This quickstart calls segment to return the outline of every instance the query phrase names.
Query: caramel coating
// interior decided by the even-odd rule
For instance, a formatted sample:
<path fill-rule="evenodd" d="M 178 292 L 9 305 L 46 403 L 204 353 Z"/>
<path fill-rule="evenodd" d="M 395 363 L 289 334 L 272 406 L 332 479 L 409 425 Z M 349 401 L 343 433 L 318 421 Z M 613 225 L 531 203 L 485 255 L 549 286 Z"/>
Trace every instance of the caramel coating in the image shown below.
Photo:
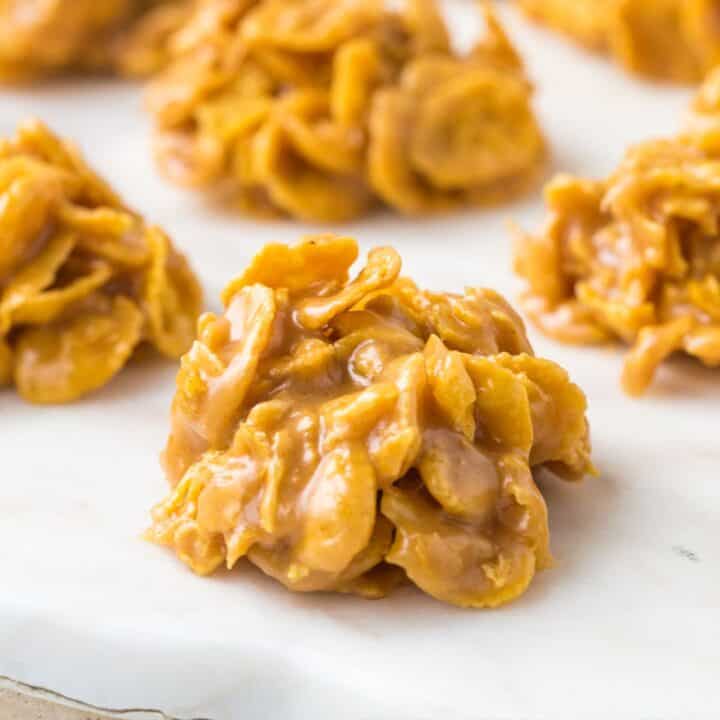
<path fill-rule="evenodd" d="M 521 304 L 536 324 L 547 334 L 568 343 L 598 343 L 617 338 L 632 346 L 622 376 L 623 387 L 630 395 L 640 395 L 648 388 L 659 365 L 675 351 L 685 352 L 710 367 L 720 367 L 720 238 L 718 234 L 718 209 L 720 205 L 720 143 L 714 133 L 699 133 L 643 143 L 631 149 L 616 171 L 602 182 L 561 175 L 548 185 L 545 194 L 549 217 L 541 234 L 519 234 L 514 267 L 527 283 Z"/>
<path fill-rule="evenodd" d="M 592 472 L 585 397 L 558 365 L 533 356 L 521 319 L 500 295 L 490 290 L 469 288 L 461 295 L 422 291 L 409 279 L 400 277 L 401 259 L 391 247 L 373 249 L 363 270 L 351 281 L 348 273 L 359 252 L 353 239 L 315 235 L 294 246 L 267 245 L 223 292 L 224 315 L 203 314 L 194 346 L 182 359 L 164 463 L 172 491 L 153 511 L 149 539 L 171 547 L 194 572 L 208 575 L 224 564 L 230 569 L 243 557 L 294 591 L 348 591 L 369 597 L 381 597 L 406 577 L 435 598 L 461 606 L 492 607 L 512 600 L 525 590 L 536 571 L 551 565 L 547 508 L 533 477 L 544 466 L 570 481 Z"/>
<path fill-rule="evenodd" d="M 112 190 L 86 165 L 75 148 L 63 142 L 35 120 L 20 127 L 14 140 L 0 140 L 0 385 L 14 384 L 25 401 L 37 403 L 60 403 L 72 401 L 106 384 L 123 367 L 139 344 L 146 341 L 168 357 L 180 357 L 191 345 L 202 300 L 200 287 L 184 257 L 174 249 L 166 235 L 126 208 Z"/>
<path fill-rule="evenodd" d="M 652 78 L 684 83 L 698 83 L 709 70 L 720 62 L 720 25 L 717 20 L 720 7 L 716 0 L 518 0 L 520 6 L 530 17 L 546 24 L 572 37 L 585 46 L 608 53 L 627 70 Z"/>
<path fill-rule="evenodd" d="M 526 188 L 535 179 L 544 154 L 544 142 L 530 105 L 532 91 L 518 56 L 488 5 L 483 5 L 487 28 L 486 37 L 465 57 L 451 50 L 447 30 L 434 0 L 404 0 L 399 11 L 388 10 L 380 0 L 199 0 L 193 15 L 173 39 L 174 62 L 150 84 L 147 103 L 156 120 L 156 158 L 165 177 L 184 186 L 214 190 L 248 213 L 266 215 L 287 215 L 311 221 L 340 222 L 362 215 L 381 202 L 407 214 L 427 213 L 467 204 L 497 202 Z"/>
<path fill-rule="evenodd" d="M 147 75 L 160 69 L 167 61 L 167 41 L 189 15 L 194 0 L 43 0 L 1 0 L 0 5 L 0 82 L 25 82 L 64 72 L 102 72 L 113 71 L 128 75 Z"/>

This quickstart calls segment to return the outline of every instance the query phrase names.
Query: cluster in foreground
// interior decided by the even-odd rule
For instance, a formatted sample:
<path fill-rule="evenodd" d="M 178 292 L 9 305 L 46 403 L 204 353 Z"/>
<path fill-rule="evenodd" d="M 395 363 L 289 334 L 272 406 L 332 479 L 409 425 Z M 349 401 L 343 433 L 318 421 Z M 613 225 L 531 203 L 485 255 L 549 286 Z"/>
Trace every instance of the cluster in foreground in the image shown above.
<path fill-rule="evenodd" d="M 151 84 L 147 101 L 156 121 L 156 155 L 163 174 L 181 185 L 211 188 L 251 214 L 282 214 L 318 221 L 342 221 L 358 216 L 380 202 L 406 213 L 427 213 L 462 205 L 495 202 L 526 188 L 535 179 L 544 154 L 544 142 L 531 107 L 532 90 L 519 57 L 488 6 L 484 5 L 487 35 L 465 56 L 454 51 L 435 0 L 404 0 L 396 10 L 381 0 L 198 0 L 191 16 L 172 40 L 172 62 Z"/>
<path fill-rule="evenodd" d="M 24 399 L 38 403 L 68 402 L 107 383 L 124 366 L 139 343 L 148 342 L 168 357 L 179 357 L 191 344 L 201 305 L 201 289 L 188 265 L 159 228 L 146 225 L 142 218 L 126 208 L 108 185 L 89 169 L 75 149 L 62 141 L 36 121 L 22 125 L 14 139 L 0 141 L 0 386 L 14 383 Z"/>
<path fill-rule="evenodd" d="M 543 467 L 568 480 L 578 480 L 591 470 L 585 396 L 558 365 L 533 356 L 522 322 L 505 300 L 493 291 L 469 287 L 462 295 L 424 291 L 400 275 L 401 259 L 390 247 L 371 250 L 365 268 L 351 281 L 348 274 L 358 252 L 354 240 L 319 235 L 294 246 L 267 245 L 224 291 L 225 314 L 201 316 L 196 343 L 182 359 L 164 463 L 172 491 L 154 510 L 149 539 L 169 546 L 196 572 L 207 575 L 223 565 L 231 568 L 243 557 L 291 589 L 299 591 L 334 590 L 378 597 L 406 578 L 434 597 L 462 606 L 497 606 L 522 594 L 536 571 L 551 564 L 547 510 L 534 476 Z"/>
<path fill-rule="evenodd" d="M 563 175 L 555 179 L 545 191 L 550 216 L 541 234 L 519 236 L 515 269 L 527 282 L 522 307 L 545 333 L 568 343 L 597 343 L 616 338 L 632 345 L 623 373 L 623 385 L 628 394 L 639 395 L 646 390 L 663 359 L 680 350 L 711 367 L 720 367 L 720 131 L 719 74 L 712 74 L 698 95 L 688 131 L 672 139 L 645 142 L 630 149 L 616 171 L 605 180 L 595 181 Z"/>
<path fill-rule="evenodd" d="M 574 38 L 585 46 L 610 54 L 628 70 L 650 77 L 679 82 L 697 82 L 720 61 L 720 26 L 718 22 L 718 4 L 713 0 L 518 0 L 519 4 L 528 15 Z"/>
<path fill-rule="evenodd" d="M 0 82 L 24 82 L 64 72 L 118 72 L 131 75 L 145 75 L 160 69 L 167 59 L 167 42 L 190 13 L 194 0 L 53 0 L 40 2 L 36 0 L 13 0 L 0 3 Z"/>

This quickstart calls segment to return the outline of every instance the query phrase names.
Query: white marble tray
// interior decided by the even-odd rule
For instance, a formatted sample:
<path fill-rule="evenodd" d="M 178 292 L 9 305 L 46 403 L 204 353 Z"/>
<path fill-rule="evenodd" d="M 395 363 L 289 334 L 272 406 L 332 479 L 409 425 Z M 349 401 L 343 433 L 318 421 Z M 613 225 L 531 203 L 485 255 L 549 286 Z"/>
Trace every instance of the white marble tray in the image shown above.
<path fill-rule="evenodd" d="M 569 349 L 534 336 L 538 352 L 564 364 L 589 395 L 596 461 L 603 475 L 578 487 L 547 485 L 556 568 L 539 576 L 521 601 L 495 612 L 459 611 L 409 590 L 375 603 L 348 597 L 293 595 L 251 570 L 201 580 L 188 572 L 170 554 L 139 539 L 150 507 L 166 490 L 156 457 L 164 439 L 175 368 L 161 362 L 129 369 L 101 393 L 70 407 L 40 408 L 23 405 L 12 392 L 0 393 L 0 673 L 105 708 L 157 708 L 176 716 L 236 720 L 338 718 L 353 720 L 578 720 L 709 720 L 720 717 L 720 386 L 717 374 L 680 360 L 663 370 L 650 396 L 636 402 L 623 397 L 617 384 L 622 355 L 618 349 Z M 290 223 L 256 224 L 218 213 L 201 200 L 165 185 L 153 171 L 148 150 L 148 126 L 137 88 L 121 84 L 78 83 L 0 94 L 0 134 L 8 134 L 19 120 L 34 113 L 82 144 L 91 160 L 132 203 L 167 229 L 192 258 L 214 303 L 221 285 L 268 239 L 293 241 L 304 229 Z M 674 131 L 679 124 L 689 93 L 640 83 L 526 24 L 504 9 L 539 87 L 539 109 L 554 147 L 554 167 L 594 175 L 610 171 L 629 142 Z M 538 197 L 511 207 L 420 222 L 381 217 L 348 228 L 366 247 L 380 242 L 396 244 L 406 259 L 406 270 L 425 285 L 446 289 L 481 283 L 514 294 L 505 221 L 511 216 L 532 227 L 543 214 Z M 460 31 L 469 32 L 470 4 L 450 6 Z"/>

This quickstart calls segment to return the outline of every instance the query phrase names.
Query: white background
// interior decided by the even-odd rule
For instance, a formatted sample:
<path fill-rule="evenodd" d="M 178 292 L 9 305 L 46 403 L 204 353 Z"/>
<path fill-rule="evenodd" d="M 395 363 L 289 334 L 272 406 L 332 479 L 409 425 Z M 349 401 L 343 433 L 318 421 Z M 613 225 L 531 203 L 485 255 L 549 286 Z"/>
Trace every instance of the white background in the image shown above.
<path fill-rule="evenodd" d="M 107 707 L 158 707 L 177 716 L 231 720 L 347 718 L 351 720 L 708 720 L 720 717 L 720 407 L 719 375 L 681 358 L 662 370 L 650 394 L 640 401 L 623 397 L 618 386 L 622 349 L 572 349 L 543 339 L 531 331 L 538 353 L 563 363 L 588 394 L 596 462 L 603 474 L 579 486 L 546 483 L 556 568 L 538 576 L 523 599 L 498 611 L 463 611 L 442 605 L 409 588 L 377 603 L 349 597 L 293 595 L 249 568 L 205 580 L 195 577 L 169 553 L 140 540 L 151 507 L 167 490 L 156 458 L 165 438 L 175 367 L 160 360 L 127 369 L 104 390 L 72 406 L 41 408 L 22 404 L 12 391 L 0 392 L 0 673 Z M 254 223 L 211 207 L 205 199 L 166 185 L 154 171 L 149 148 L 150 127 L 137 87 L 121 83 L 72 82 L 29 90 L 0 92 L 0 134 L 9 135 L 19 120 L 35 114 L 81 145 L 89 159 L 148 220 L 162 225 L 191 257 L 214 307 L 220 289 L 266 240 L 291 242 L 312 229 L 288 222 Z M 538 87 L 537 108 L 552 145 L 554 168 L 597 177 L 613 169 L 628 143 L 674 132 L 680 125 L 690 92 L 643 83 L 525 23 L 506 7 L 504 13 Z M 538 193 L 514 206 L 417 221 L 382 215 L 341 229 L 368 246 L 393 243 L 405 258 L 405 271 L 429 288 L 457 289 L 467 284 L 492 286 L 512 297 L 518 289 L 511 272 L 507 219 L 535 229 L 544 212 Z M 457 30 L 467 36 L 479 26 L 470 4 L 449 6 Z"/>

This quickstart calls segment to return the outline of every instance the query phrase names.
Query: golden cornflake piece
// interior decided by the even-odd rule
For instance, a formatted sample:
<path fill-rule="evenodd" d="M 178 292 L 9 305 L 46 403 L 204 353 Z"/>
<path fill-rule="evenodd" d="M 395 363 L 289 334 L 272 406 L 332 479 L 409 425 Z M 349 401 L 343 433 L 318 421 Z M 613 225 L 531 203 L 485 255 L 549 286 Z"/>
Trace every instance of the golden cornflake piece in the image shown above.
<path fill-rule="evenodd" d="M 588 47 L 608 53 L 628 70 L 648 77 L 678 82 L 699 82 L 705 73 L 720 62 L 720 28 L 717 22 L 718 7 L 716 0 L 518 0 L 522 9 L 531 17 L 569 35 Z"/>
<path fill-rule="evenodd" d="M 713 136 L 720 139 L 720 66 L 708 74 L 697 91 L 691 103 L 690 112 L 686 125 L 686 131 L 700 135 L 705 135 L 708 143 Z"/>
<path fill-rule="evenodd" d="M 606 45 L 612 9 L 617 4 L 617 0 L 517 0 L 518 4 L 528 16 L 571 36 L 584 45 L 594 49 L 604 49 Z"/>
<path fill-rule="evenodd" d="M 623 387 L 630 395 L 640 395 L 648 388 L 660 363 L 676 351 L 686 352 L 712 368 L 720 364 L 720 147 L 714 132 L 682 135 L 674 139 L 643 143 L 631 149 L 616 171 L 604 181 L 592 181 L 561 175 L 548 185 L 545 195 L 550 217 L 539 235 L 519 235 L 514 266 L 527 285 L 521 304 L 543 332 L 564 342 L 586 344 L 617 338 L 632 346 L 623 374 Z"/>
<path fill-rule="evenodd" d="M 168 40 L 188 16 L 194 0 L 44 0 L 4 0 L 0 5 L 0 82 L 22 82 L 57 73 L 72 71 L 116 71 L 130 75 L 146 75 L 159 69 L 167 62 Z"/>
<path fill-rule="evenodd" d="M 406 577 L 435 598 L 461 606 L 491 607 L 510 601 L 525 591 L 535 572 L 551 564 L 547 510 L 534 478 L 543 467 L 570 481 L 592 472 L 585 397 L 561 368 L 532 354 L 521 318 L 493 291 L 470 288 L 462 295 L 429 293 L 400 275 L 400 258 L 391 247 L 372 249 L 364 269 L 351 280 L 348 273 L 359 252 L 353 239 L 314 235 L 293 246 L 267 245 L 223 292 L 224 315 L 202 315 L 195 344 L 182 360 L 172 412 L 171 430 L 163 460 L 172 492 L 154 508 L 148 539 L 171 547 L 194 572 L 207 575 L 223 565 L 231 568 L 243 557 L 292 590 L 349 592 L 380 598 Z"/>
<path fill-rule="evenodd" d="M 199 0 L 192 16 L 172 40 L 173 63 L 151 83 L 147 102 L 157 124 L 156 157 L 162 172 L 172 181 L 188 186 L 212 188 L 235 200 L 239 208 L 263 214 L 284 214 L 307 220 L 337 222 L 360 216 L 380 201 L 404 213 L 426 213 L 466 204 L 497 202 L 526 188 L 535 178 L 544 155 L 544 141 L 531 108 L 532 91 L 519 57 L 487 4 L 482 4 L 488 32 L 469 54 L 460 56 L 451 49 L 447 31 L 435 0 L 405 0 L 397 11 L 376 0 Z"/>
<path fill-rule="evenodd" d="M 23 398 L 34 403 L 59 403 L 71 401 L 106 384 L 126 363 L 139 343 L 147 341 L 168 357 L 180 357 L 191 345 L 202 299 L 200 287 L 184 257 L 176 251 L 160 229 L 145 224 L 141 217 L 126 208 L 110 188 L 86 166 L 75 149 L 59 139 L 37 121 L 22 125 L 14 139 L 0 141 L 0 384 L 15 384 Z"/>

